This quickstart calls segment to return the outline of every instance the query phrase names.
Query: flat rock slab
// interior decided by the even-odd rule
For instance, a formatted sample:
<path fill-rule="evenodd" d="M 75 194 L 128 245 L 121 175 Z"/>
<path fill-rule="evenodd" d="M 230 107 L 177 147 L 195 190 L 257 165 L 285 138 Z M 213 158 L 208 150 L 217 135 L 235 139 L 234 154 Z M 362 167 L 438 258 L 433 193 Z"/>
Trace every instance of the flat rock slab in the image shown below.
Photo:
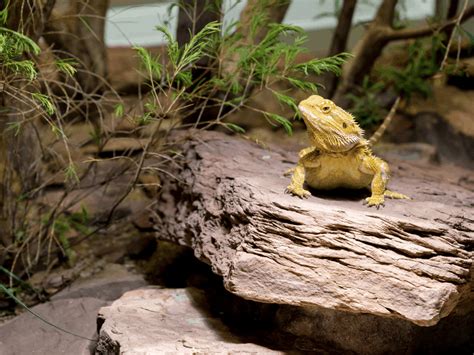
<path fill-rule="evenodd" d="M 52 297 L 52 301 L 35 306 L 32 310 L 51 323 L 68 331 L 93 340 L 91 341 L 62 332 L 27 312 L 22 314 L 0 326 L 0 355 L 24 355 L 28 354 L 48 355 L 63 354 L 67 355 L 74 354 L 91 354 L 96 345 L 97 335 L 97 314 L 100 308 L 110 304 L 112 300 L 119 298 L 125 292 L 147 284 L 141 275 L 134 274 L 121 265 L 115 264 L 107 264 L 101 272 L 85 279 L 79 279 L 70 286 Z"/>
<path fill-rule="evenodd" d="M 0 355 L 21 355 L 69 354 L 85 355 L 90 354 L 95 345 L 95 342 L 64 333 L 43 322 L 29 313 L 23 314 L 0 326 Z M 97 338 L 96 320 L 98 310 L 109 303 L 95 298 L 87 297 L 86 298 L 60 299 L 33 307 L 33 311 L 37 313 L 50 322 L 62 328 L 74 333 L 93 340 Z"/>
<path fill-rule="evenodd" d="M 51 297 L 52 300 L 90 297 L 97 298 L 106 301 L 112 301 L 121 297 L 124 292 L 148 285 L 142 275 L 130 272 L 123 265 L 117 264 L 106 264 L 103 270 L 89 278 L 79 279 L 58 293 Z"/>
<path fill-rule="evenodd" d="M 177 179 L 167 178 L 158 208 L 157 237 L 170 240 L 193 248 L 196 256 L 211 265 L 215 273 L 223 276 L 225 286 L 230 292 L 254 301 L 304 306 L 311 306 L 404 319 L 419 325 L 430 326 L 449 314 L 462 299 L 469 296 L 474 244 L 473 212 L 474 200 L 472 172 L 458 168 L 389 161 L 393 174 L 390 189 L 412 196 L 413 200 L 388 200 L 381 210 L 367 208 L 362 202 L 369 192 L 314 192 L 310 198 L 303 200 L 283 193 L 290 180 L 282 173 L 294 165 L 298 153 L 264 149 L 249 141 L 215 132 L 200 132 L 184 145 L 184 162 L 174 173 Z"/>
<path fill-rule="evenodd" d="M 99 313 L 99 318 L 101 325 L 98 345 L 96 349 L 96 354 L 136 354 L 180 353 L 237 353 L 270 354 L 281 353 L 247 341 L 231 333 L 229 329 L 217 318 L 210 314 L 202 291 L 193 288 L 183 289 L 162 289 L 150 287 L 127 292 L 110 306 L 102 308 Z"/>

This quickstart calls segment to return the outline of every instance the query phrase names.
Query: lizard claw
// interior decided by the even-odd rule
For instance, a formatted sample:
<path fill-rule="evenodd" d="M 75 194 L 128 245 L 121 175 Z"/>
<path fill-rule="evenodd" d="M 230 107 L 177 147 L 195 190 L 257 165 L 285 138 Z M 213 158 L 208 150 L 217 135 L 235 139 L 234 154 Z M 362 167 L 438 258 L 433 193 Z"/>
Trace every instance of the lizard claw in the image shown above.
<path fill-rule="evenodd" d="M 381 205 L 382 207 L 385 206 L 384 201 L 385 203 L 383 195 L 375 195 L 377 196 L 372 196 L 365 199 L 365 204 L 369 207 L 375 206 L 378 210 L 379 209 Z"/>
<path fill-rule="evenodd" d="M 308 190 L 306 190 L 301 187 L 295 187 L 292 185 L 290 185 L 286 188 L 285 193 L 291 194 L 297 196 L 302 199 L 304 198 L 308 198 L 311 194 Z"/>

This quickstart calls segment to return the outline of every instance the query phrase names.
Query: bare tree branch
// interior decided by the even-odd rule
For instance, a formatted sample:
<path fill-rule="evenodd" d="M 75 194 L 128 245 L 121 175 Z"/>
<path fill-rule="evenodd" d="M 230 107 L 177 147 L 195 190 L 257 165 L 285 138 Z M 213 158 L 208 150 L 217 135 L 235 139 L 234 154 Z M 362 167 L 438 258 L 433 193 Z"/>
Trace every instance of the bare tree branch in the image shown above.
<path fill-rule="evenodd" d="M 454 18 L 457 12 L 459 4 L 459 1 L 457 0 L 451 0 L 447 11 L 446 19 L 450 19 Z"/>
<path fill-rule="evenodd" d="M 330 49 L 328 55 L 332 56 L 345 51 L 350 30 L 352 22 L 354 11 L 358 0 L 344 0 L 341 10 L 338 17 L 338 22 L 336 27 L 334 33 L 332 40 Z"/>
<path fill-rule="evenodd" d="M 387 39 L 390 41 L 404 39 L 417 38 L 427 36 L 437 31 L 441 31 L 455 27 L 457 22 L 457 18 L 455 18 L 435 26 L 427 26 L 415 29 L 393 30 L 387 34 Z M 470 6 L 470 7 L 466 9 L 460 20 L 461 23 L 474 16 L 474 6 Z"/>
<path fill-rule="evenodd" d="M 352 23 L 353 16 L 357 0 L 344 0 L 341 10 L 338 17 L 338 22 L 335 29 L 328 55 L 333 56 L 346 50 L 347 42 Z M 332 73 L 327 73 L 322 80 L 324 84 L 326 97 L 332 97 L 337 83 L 337 77 Z"/>
<path fill-rule="evenodd" d="M 384 0 L 379 7 L 376 14 L 374 19 L 374 23 L 378 25 L 383 25 L 391 27 L 392 25 L 395 12 L 395 7 L 398 1 L 399 0 Z"/>

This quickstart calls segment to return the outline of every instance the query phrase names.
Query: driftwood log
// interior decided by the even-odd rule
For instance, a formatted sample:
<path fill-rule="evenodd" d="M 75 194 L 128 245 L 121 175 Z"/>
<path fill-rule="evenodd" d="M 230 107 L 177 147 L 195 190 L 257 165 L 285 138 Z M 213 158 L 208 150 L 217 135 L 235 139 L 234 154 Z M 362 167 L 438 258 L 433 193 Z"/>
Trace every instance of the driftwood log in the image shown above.
<path fill-rule="evenodd" d="M 215 132 L 201 132 L 186 143 L 183 149 L 184 161 L 174 173 L 176 179 L 166 178 L 158 209 L 159 220 L 157 236 L 193 248 L 197 258 L 211 265 L 214 272 L 222 276 L 227 290 L 246 299 L 267 303 L 323 307 L 329 309 L 400 318 L 422 326 L 431 326 L 450 313 L 458 303 L 470 300 L 474 237 L 473 207 L 474 203 L 473 182 L 467 170 L 418 164 L 414 162 L 390 162 L 393 174 L 390 188 L 411 196 L 413 200 L 387 200 L 386 207 L 379 210 L 366 207 L 361 202 L 368 192 L 339 191 L 328 193 L 313 190 L 310 199 L 302 200 L 283 193 L 289 181 L 282 173 L 295 163 L 297 153 L 265 149 L 249 141 Z"/>

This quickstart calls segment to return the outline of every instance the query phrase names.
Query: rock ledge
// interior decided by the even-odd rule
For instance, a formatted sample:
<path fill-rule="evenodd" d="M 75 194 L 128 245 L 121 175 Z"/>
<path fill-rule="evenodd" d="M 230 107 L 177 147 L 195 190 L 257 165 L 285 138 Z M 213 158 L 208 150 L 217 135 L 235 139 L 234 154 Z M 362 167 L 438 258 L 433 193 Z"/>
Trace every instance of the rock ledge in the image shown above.
<path fill-rule="evenodd" d="M 231 292 L 244 298 L 260 302 L 322 307 L 330 309 L 400 318 L 422 326 L 431 326 L 450 313 L 462 298 L 468 297 L 472 270 L 474 235 L 473 211 L 474 197 L 468 171 L 455 168 L 444 169 L 431 165 L 418 165 L 412 162 L 389 162 L 394 174 L 391 188 L 411 196 L 413 201 L 388 200 L 385 208 L 378 210 L 366 208 L 361 201 L 367 194 L 356 192 L 337 192 L 324 195 L 316 191 L 305 201 L 282 193 L 289 181 L 281 174 L 294 164 L 297 154 L 265 150 L 253 143 L 216 132 L 203 132 L 185 144 L 185 161 L 175 173 L 177 180 L 167 178 L 158 208 L 161 220 L 157 225 L 157 236 L 193 248 L 196 256 L 212 266 L 214 272 L 223 276 L 225 287 Z"/>

